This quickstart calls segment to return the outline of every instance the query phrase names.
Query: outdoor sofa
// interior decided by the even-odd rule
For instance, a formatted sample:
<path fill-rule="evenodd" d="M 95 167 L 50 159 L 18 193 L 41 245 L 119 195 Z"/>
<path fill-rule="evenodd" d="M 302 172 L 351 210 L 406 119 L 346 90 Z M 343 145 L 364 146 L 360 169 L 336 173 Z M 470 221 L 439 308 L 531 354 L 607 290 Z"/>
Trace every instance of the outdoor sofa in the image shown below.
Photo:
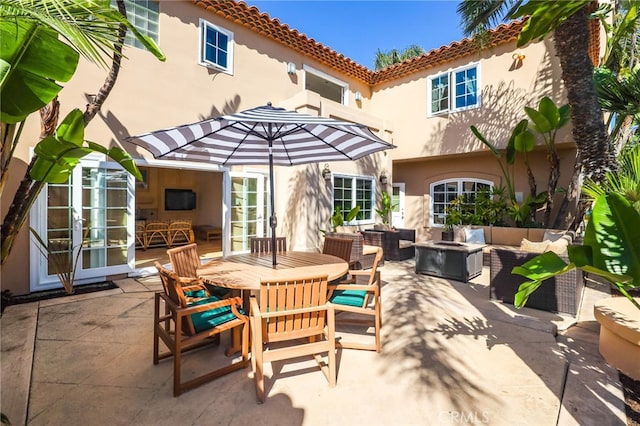
<path fill-rule="evenodd" d="M 575 241 L 575 235 L 572 231 L 538 228 L 495 227 L 491 226 L 471 227 L 455 227 L 454 240 L 461 242 L 469 242 L 470 237 L 474 241 L 486 244 L 483 250 L 483 264 L 490 267 L 490 298 L 513 304 L 518 287 L 527 279 L 519 275 L 511 274 L 514 266 L 520 266 L 545 251 L 554 251 L 568 263 L 566 248 Z M 573 271 L 545 280 L 537 291 L 528 298 L 527 307 L 577 316 L 584 289 L 584 279 L 582 271 L 575 269 Z"/>

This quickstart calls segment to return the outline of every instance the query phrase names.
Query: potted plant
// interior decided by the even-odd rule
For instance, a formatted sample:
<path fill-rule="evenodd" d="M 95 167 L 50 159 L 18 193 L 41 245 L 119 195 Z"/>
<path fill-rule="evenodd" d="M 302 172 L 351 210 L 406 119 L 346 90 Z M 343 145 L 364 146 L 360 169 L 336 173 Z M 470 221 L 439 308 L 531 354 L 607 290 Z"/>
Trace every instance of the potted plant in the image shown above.
<path fill-rule="evenodd" d="M 386 191 L 382 192 L 381 205 L 381 209 L 375 209 L 376 213 L 382 218 L 382 223 L 386 225 L 390 223 L 390 216 L 393 209 L 398 204 L 392 204 L 392 200 L 389 194 Z"/>
<path fill-rule="evenodd" d="M 446 223 L 443 229 L 441 237 L 442 241 L 453 241 L 454 239 L 454 233 L 453 224 L 447 223 Z"/>

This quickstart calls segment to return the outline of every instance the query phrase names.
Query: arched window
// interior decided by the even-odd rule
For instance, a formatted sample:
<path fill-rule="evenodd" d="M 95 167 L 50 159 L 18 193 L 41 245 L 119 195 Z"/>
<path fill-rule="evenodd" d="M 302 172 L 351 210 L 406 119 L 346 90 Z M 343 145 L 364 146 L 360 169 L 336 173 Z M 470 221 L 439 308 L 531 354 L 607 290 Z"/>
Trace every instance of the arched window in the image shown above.
<path fill-rule="evenodd" d="M 451 202 L 461 195 L 466 195 L 469 201 L 473 202 L 477 194 L 481 192 L 490 192 L 493 188 L 493 182 L 481 179 L 467 178 L 459 178 L 457 179 L 451 179 L 435 182 L 430 185 L 430 194 L 431 198 L 430 213 L 430 218 L 429 222 L 431 226 L 443 226 L 446 222 L 446 210 Z"/>

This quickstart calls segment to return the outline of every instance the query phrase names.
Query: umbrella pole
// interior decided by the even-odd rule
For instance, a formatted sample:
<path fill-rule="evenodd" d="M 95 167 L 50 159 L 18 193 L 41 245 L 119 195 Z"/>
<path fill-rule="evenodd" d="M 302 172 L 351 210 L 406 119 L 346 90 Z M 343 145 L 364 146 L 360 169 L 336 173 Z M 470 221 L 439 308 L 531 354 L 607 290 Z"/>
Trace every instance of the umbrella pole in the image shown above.
<path fill-rule="evenodd" d="M 275 270 L 277 264 L 276 255 L 276 233 L 277 219 L 275 213 L 274 188 L 273 164 L 272 141 L 270 138 L 269 143 L 269 174 L 270 196 L 271 212 L 270 216 L 271 238 L 272 262 L 272 266 Z"/>

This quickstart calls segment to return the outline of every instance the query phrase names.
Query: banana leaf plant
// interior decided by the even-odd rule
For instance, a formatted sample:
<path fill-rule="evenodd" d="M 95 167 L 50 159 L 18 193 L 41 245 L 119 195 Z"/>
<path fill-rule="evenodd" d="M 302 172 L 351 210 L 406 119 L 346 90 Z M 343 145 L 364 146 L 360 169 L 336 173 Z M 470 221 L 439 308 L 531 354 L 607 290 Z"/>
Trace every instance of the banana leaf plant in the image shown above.
<path fill-rule="evenodd" d="M 537 256 L 524 264 L 513 268 L 512 273 L 520 275 L 531 280 L 520 284 L 514 303 L 517 308 L 525 306 L 529 296 L 542 285 L 544 280 L 577 268 L 591 274 L 597 275 L 605 279 L 640 310 L 640 303 L 629 294 L 628 290 L 640 288 L 640 214 L 626 198 L 616 192 L 598 196 L 594 201 L 591 219 L 587 225 L 582 245 L 568 246 L 568 264 L 554 252 L 546 252 Z"/>
<path fill-rule="evenodd" d="M 338 226 L 343 226 L 345 222 L 349 222 L 355 219 L 361 208 L 360 206 L 356 206 L 348 212 L 346 216 L 343 216 L 342 211 L 340 207 L 336 207 L 334 212 L 331 218 L 332 220 L 333 231 L 335 232 Z"/>
<path fill-rule="evenodd" d="M 390 194 L 383 190 L 381 198 L 381 209 L 375 209 L 376 213 L 382 218 L 383 224 L 389 224 L 390 219 L 390 215 L 392 211 L 397 205 L 392 203 L 392 199 Z"/>
<path fill-rule="evenodd" d="M 138 180 L 142 180 L 142 176 L 133 159 L 127 152 L 118 147 L 108 148 L 93 142 L 84 141 L 84 128 L 83 114 L 79 109 L 75 109 L 67 115 L 57 129 L 54 135 L 45 138 L 38 143 L 35 148 L 35 160 L 30 170 L 30 176 L 35 180 L 50 183 L 63 183 L 67 181 L 75 167 L 83 157 L 94 152 L 99 152 L 108 156 L 118 163 Z"/>

